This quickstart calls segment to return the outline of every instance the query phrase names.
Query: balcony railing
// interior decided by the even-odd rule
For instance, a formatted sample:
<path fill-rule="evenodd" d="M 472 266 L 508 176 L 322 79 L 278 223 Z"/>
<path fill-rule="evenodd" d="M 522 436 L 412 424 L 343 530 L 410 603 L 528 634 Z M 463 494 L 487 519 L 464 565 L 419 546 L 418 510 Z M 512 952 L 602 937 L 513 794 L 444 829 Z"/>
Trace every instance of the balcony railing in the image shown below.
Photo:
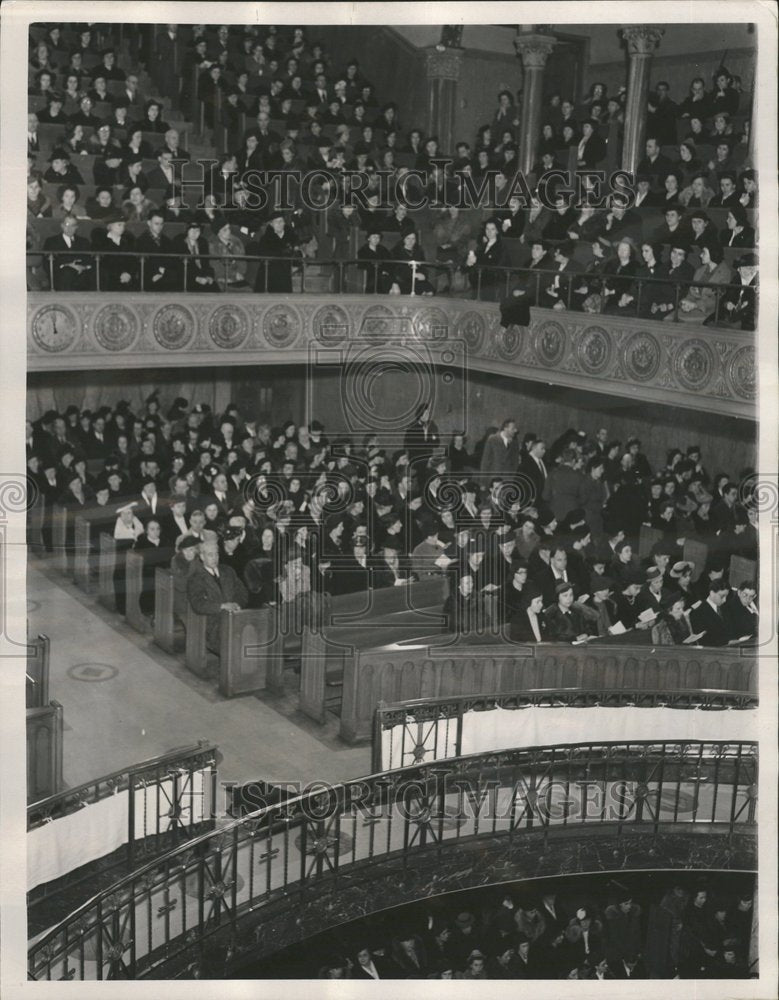
<path fill-rule="evenodd" d="M 532 708 L 667 708 L 688 711 L 702 710 L 716 714 L 725 711 L 755 710 L 759 703 L 755 693 L 705 688 L 680 690 L 636 688 L 631 689 L 566 687 L 562 688 L 539 688 L 510 692 L 417 699 L 388 704 L 380 701 L 376 710 L 372 752 L 373 771 L 398 768 L 412 762 L 427 762 L 462 755 L 464 730 L 467 724 L 494 710 L 517 711 Z M 754 715 L 744 721 L 755 723 Z"/>
<path fill-rule="evenodd" d="M 339 365 L 366 350 L 380 362 L 383 350 L 405 349 L 411 363 L 464 371 L 474 370 L 725 415 L 755 419 L 757 387 L 754 334 L 733 329 L 714 329 L 693 323 L 659 322 L 638 317 L 531 307 L 529 326 L 501 327 L 498 302 L 471 301 L 453 296 L 346 294 L 331 292 L 326 289 L 305 294 L 245 294 L 251 289 L 221 294 L 122 292 L 90 293 L 29 292 L 28 297 L 28 370 L 32 372 L 141 368 L 288 364 Z M 312 265 L 306 264 L 306 288 L 313 284 Z"/>
<path fill-rule="evenodd" d="M 43 267 L 52 290 L 78 292 L 156 291 L 175 292 L 266 291 L 273 282 L 270 269 L 284 268 L 291 288 L 297 294 L 321 294 L 324 290 L 337 294 L 386 294 L 413 295 L 444 295 L 451 298 L 492 302 L 511 299 L 513 287 L 520 281 L 526 286 L 527 299 L 536 305 L 549 288 L 554 286 L 560 308 L 582 311 L 576 300 L 576 289 L 585 281 L 600 287 L 618 286 L 606 311 L 616 307 L 623 293 L 631 300 L 619 309 L 619 316 L 637 316 L 648 321 L 663 321 L 667 315 L 679 313 L 679 303 L 691 289 L 706 289 L 714 296 L 714 305 L 706 319 L 715 324 L 732 318 L 723 303 L 741 291 L 741 282 L 717 285 L 640 276 L 628 278 L 601 273 L 593 277 L 582 271 L 560 274 L 555 270 L 537 270 L 526 267 L 479 265 L 463 268 L 454 263 L 400 260 L 364 261 L 357 259 L 319 259 L 300 256 L 284 258 L 243 254 L 228 256 L 210 253 L 194 256 L 178 253 L 142 253 L 130 250 L 111 253 L 96 251 L 27 252 L 27 260 Z M 90 277 L 83 287 L 63 289 L 59 271 L 71 265 L 70 261 L 86 267 Z M 193 290 L 192 283 L 196 259 L 208 262 L 214 283 Z M 666 313 L 651 313 L 652 291 L 665 291 Z M 149 264 L 166 267 L 163 277 L 155 284 Z M 121 260 L 126 280 L 117 285 L 117 262 Z"/>
<path fill-rule="evenodd" d="M 757 800 L 757 745 L 753 743 L 690 742 L 598 743 L 527 748 L 466 757 L 379 774 L 324 790 L 320 787 L 258 811 L 187 843 L 139 869 L 93 897 L 29 948 L 28 973 L 35 980 L 167 977 L 172 966 L 185 967 L 216 934 L 236 934 L 242 921 L 263 922 L 274 900 L 296 905 L 362 871 L 369 880 L 371 867 L 391 859 L 415 865 L 431 853 L 443 865 L 450 849 L 477 841 L 515 843 L 532 833 L 546 840 L 562 834 L 602 833 L 613 838 L 633 832 L 652 836 L 668 830 L 723 835 L 754 834 Z"/>
<path fill-rule="evenodd" d="M 77 898 L 85 898 L 98 861 L 102 882 L 113 881 L 142 862 L 213 826 L 213 805 L 216 789 L 216 746 L 203 740 L 194 745 L 166 753 L 39 800 L 27 807 L 27 826 L 29 871 L 28 922 L 31 932 L 52 925 L 51 914 L 59 914 Z"/>

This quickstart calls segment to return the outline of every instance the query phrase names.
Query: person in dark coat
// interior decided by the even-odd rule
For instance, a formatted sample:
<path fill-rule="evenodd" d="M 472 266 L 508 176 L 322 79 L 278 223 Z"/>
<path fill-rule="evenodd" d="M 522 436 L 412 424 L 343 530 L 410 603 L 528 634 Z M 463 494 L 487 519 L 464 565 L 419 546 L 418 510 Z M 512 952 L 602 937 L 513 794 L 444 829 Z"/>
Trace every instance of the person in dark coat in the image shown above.
<path fill-rule="evenodd" d="M 545 281 L 541 283 L 538 305 L 541 307 L 561 310 L 568 307 L 569 295 L 568 290 L 571 284 L 576 281 L 576 273 L 578 269 L 573 260 L 574 244 L 572 240 L 564 240 L 554 247 L 552 255 L 555 267 L 551 268 L 550 282 Z"/>
<path fill-rule="evenodd" d="M 749 581 L 739 581 L 738 586 L 729 593 L 724 606 L 723 613 L 733 639 L 748 635 L 757 636 L 758 630 L 758 611 L 756 602 L 757 592 L 753 584 Z"/>
<path fill-rule="evenodd" d="M 555 592 L 558 603 L 547 610 L 544 616 L 549 637 L 552 641 L 563 642 L 572 642 L 583 639 L 589 636 L 584 615 L 574 604 L 574 589 L 572 583 L 561 582 L 556 585 Z"/>
<path fill-rule="evenodd" d="M 385 956 L 374 953 L 366 942 L 360 942 L 354 950 L 354 961 L 352 965 L 352 978 L 359 980 L 373 980 L 402 978 L 402 970 L 393 960 Z"/>
<path fill-rule="evenodd" d="M 412 294 L 434 294 L 434 289 L 430 280 L 431 272 L 425 268 L 426 258 L 422 247 L 418 245 L 416 232 L 412 231 L 402 236 L 401 243 L 391 251 L 394 263 L 392 268 L 393 282 L 391 290 L 405 295 Z"/>
<path fill-rule="evenodd" d="M 728 287 L 720 303 L 718 309 L 704 320 L 704 325 L 726 325 L 753 332 L 756 327 L 757 304 L 759 283 L 758 260 L 756 254 L 748 253 L 738 259 L 735 265 L 739 274 L 740 282 Z"/>
<path fill-rule="evenodd" d="M 524 326 L 529 324 L 531 306 L 536 305 L 537 288 L 539 293 L 546 279 L 545 274 L 540 274 L 537 282 L 537 273 L 554 270 L 554 264 L 544 242 L 539 239 L 530 244 L 531 261 L 527 270 L 521 274 L 509 297 L 500 302 L 501 326 L 507 327 L 513 324 Z"/>
<path fill-rule="evenodd" d="M 157 567 L 166 567 L 170 565 L 173 554 L 173 548 L 165 544 L 161 536 L 161 522 L 155 518 L 151 518 L 146 522 L 145 533 L 137 538 L 133 547 L 134 551 L 139 552 L 143 558 L 142 581 L 142 587 L 139 599 L 140 610 L 144 615 L 153 616 L 155 609 L 155 573 Z"/>
<path fill-rule="evenodd" d="M 466 636 L 483 631 L 486 620 L 486 616 L 483 598 L 480 592 L 476 590 L 474 578 L 470 573 L 461 574 L 456 590 L 449 594 L 444 603 L 443 610 L 444 623 L 443 632 L 462 636 Z"/>
<path fill-rule="evenodd" d="M 539 588 L 529 585 L 523 589 L 521 602 L 519 606 L 512 614 L 509 621 L 509 637 L 513 643 L 528 644 L 547 641 L 548 635 L 546 620 L 542 613 L 543 607 L 543 596 Z"/>
<path fill-rule="evenodd" d="M 598 132 L 599 122 L 592 120 L 586 120 L 581 123 L 582 136 L 578 144 L 577 153 L 577 167 L 594 168 L 606 158 L 606 143 Z"/>
<path fill-rule="evenodd" d="M 274 258 L 270 262 L 260 261 L 254 288 L 255 292 L 287 293 L 292 291 L 292 262 L 298 255 L 297 248 L 282 213 L 276 212 L 271 215 L 266 228 L 254 252 L 262 258 Z"/>
<path fill-rule="evenodd" d="M 617 256 L 608 262 L 604 269 L 604 277 L 602 292 L 605 304 L 604 312 L 617 315 L 634 315 L 636 310 L 635 279 L 638 267 L 634 259 L 634 241 L 626 236 L 617 243 Z"/>
<path fill-rule="evenodd" d="M 106 229 L 99 228 L 93 229 L 92 242 L 94 251 L 101 254 L 99 269 L 99 288 L 103 291 L 137 291 L 139 285 L 137 259 L 129 255 L 136 248 L 133 236 L 125 230 L 126 222 L 120 215 L 111 215 L 106 220 Z"/>
<path fill-rule="evenodd" d="M 705 633 L 703 640 L 707 646 L 723 647 L 727 645 L 732 638 L 740 638 L 731 635 L 730 627 L 724 613 L 724 605 L 729 592 L 729 586 L 721 580 L 714 580 L 710 582 L 708 596 L 696 607 L 691 608 L 690 623 L 695 634 Z"/>
<path fill-rule="evenodd" d="M 605 908 L 605 955 L 612 970 L 626 958 L 635 956 L 640 952 L 642 941 L 642 911 L 640 906 L 633 901 L 631 893 L 626 889 L 621 891 L 617 900 Z"/>
<path fill-rule="evenodd" d="M 77 236 L 78 220 L 72 216 L 64 216 L 60 224 L 61 233 L 47 238 L 43 247 L 44 251 L 55 254 L 53 265 L 54 291 L 86 291 L 94 288 L 95 274 L 94 261 L 90 251 L 89 242 L 83 237 Z"/>
<path fill-rule="evenodd" d="M 365 272 L 365 293 L 370 294 L 385 294 L 389 292 L 392 282 L 391 266 L 387 263 L 391 258 L 390 252 L 382 243 L 382 231 L 376 227 L 368 230 L 366 242 L 358 251 L 359 269 Z"/>
<path fill-rule="evenodd" d="M 500 431 L 489 436 L 485 442 L 481 458 L 481 472 L 486 475 L 493 475 L 507 477 L 513 476 L 517 472 L 520 455 L 520 446 L 517 436 L 517 426 L 515 420 L 510 418 L 503 421 Z"/>
<path fill-rule="evenodd" d="M 498 223 L 494 218 L 485 223 L 484 233 L 475 250 L 469 250 L 465 264 L 470 285 L 475 297 L 481 300 L 497 301 L 505 287 L 507 272 L 500 270 L 508 265 L 508 256 L 499 234 Z"/>
<path fill-rule="evenodd" d="M 202 231 L 201 223 L 191 218 L 186 227 L 186 231 L 176 236 L 173 241 L 173 250 L 181 256 L 178 265 L 179 278 L 176 286 L 190 292 L 219 291 L 213 268 L 208 257 L 209 248 L 207 239 L 201 235 Z M 186 257 L 186 269 L 183 263 Z"/>
<path fill-rule="evenodd" d="M 176 287 L 177 263 L 172 257 L 173 247 L 171 240 L 163 233 L 164 219 L 162 210 L 153 208 L 147 221 L 147 230 L 138 237 L 135 248 L 137 252 L 151 254 L 143 260 L 143 291 L 171 291 Z"/>
<path fill-rule="evenodd" d="M 218 549 L 215 545 L 204 545 L 200 552 L 201 565 L 192 571 L 187 581 L 187 595 L 190 607 L 198 614 L 206 616 L 206 646 L 210 650 L 219 654 L 221 637 L 220 616 L 221 609 L 237 611 L 246 606 L 248 596 L 245 585 L 237 576 L 232 568 L 227 566 L 220 567 Z"/>
<path fill-rule="evenodd" d="M 432 418 L 432 411 L 430 402 L 423 402 L 418 408 L 413 422 L 406 432 L 404 438 L 404 447 L 409 453 L 410 461 L 420 463 L 428 460 L 440 444 L 440 434 L 436 423 Z"/>

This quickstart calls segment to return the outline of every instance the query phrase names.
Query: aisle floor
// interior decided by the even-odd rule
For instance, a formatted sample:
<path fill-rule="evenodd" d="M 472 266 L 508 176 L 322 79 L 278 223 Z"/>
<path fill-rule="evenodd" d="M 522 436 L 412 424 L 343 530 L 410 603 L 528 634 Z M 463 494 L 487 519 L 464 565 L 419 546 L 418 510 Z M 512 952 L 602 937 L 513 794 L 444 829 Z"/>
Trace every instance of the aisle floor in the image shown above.
<path fill-rule="evenodd" d="M 203 738 L 217 744 L 223 758 L 219 771 L 220 782 L 263 780 L 307 782 L 317 780 L 336 782 L 370 772 L 370 747 L 349 747 L 338 739 L 335 718 L 323 728 L 290 708 L 288 702 L 265 695 L 224 699 L 212 684 L 188 672 L 181 659 L 168 655 L 114 614 L 108 611 L 56 571 L 50 561 L 31 559 L 28 568 L 28 618 L 30 635 L 47 634 L 51 640 L 50 697 L 64 705 L 64 781 L 68 788 Z"/>

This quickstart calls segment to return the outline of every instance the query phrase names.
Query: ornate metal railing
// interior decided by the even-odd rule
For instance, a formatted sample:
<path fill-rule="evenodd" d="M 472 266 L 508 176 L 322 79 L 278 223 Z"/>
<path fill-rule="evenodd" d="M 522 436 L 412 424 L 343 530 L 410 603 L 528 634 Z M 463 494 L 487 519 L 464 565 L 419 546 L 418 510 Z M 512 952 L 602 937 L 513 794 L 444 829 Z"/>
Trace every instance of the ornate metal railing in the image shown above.
<path fill-rule="evenodd" d="M 582 837 L 585 831 L 618 838 L 630 831 L 648 835 L 695 830 L 731 837 L 754 833 L 757 798 L 757 745 L 753 743 L 626 743 L 622 742 L 538 747 L 484 754 L 378 774 L 326 789 L 319 784 L 279 805 L 266 807 L 156 859 L 93 897 L 31 946 L 28 955 L 28 976 L 37 980 L 133 978 L 171 978 L 218 935 L 236 933 L 244 920 L 261 924 L 275 901 L 303 902 L 351 877 L 391 859 L 412 863 L 432 855 L 443 865 L 448 850 L 479 840 L 513 842 L 529 834 L 550 838 L 569 832 Z"/>
<path fill-rule="evenodd" d="M 625 689 L 539 688 L 512 692 L 418 699 L 388 704 L 380 702 L 376 710 L 372 752 L 372 769 L 376 771 L 400 767 L 409 755 L 427 763 L 443 758 L 461 756 L 463 748 L 463 729 L 468 714 L 488 712 L 494 709 L 519 710 L 530 708 L 610 708 L 625 707 L 717 711 L 757 709 L 758 697 L 752 693 L 729 690 L 707 689 L 675 691 L 671 690 Z M 391 748 L 384 748 L 382 734 L 393 730 Z"/>
<path fill-rule="evenodd" d="M 605 271 L 590 276 L 583 267 L 560 275 L 556 269 L 533 269 L 524 266 L 484 265 L 459 266 L 457 262 L 415 261 L 391 258 L 379 260 L 312 258 L 298 255 L 283 258 L 246 254 L 198 254 L 197 261 L 209 263 L 211 284 L 193 289 L 195 269 L 192 256 L 178 252 L 154 253 L 129 250 L 116 253 L 93 251 L 27 251 L 28 266 L 35 261 L 44 268 L 51 289 L 78 294 L 115 291 L 216 292 L 246 288 L 264 293 L 275 279 L 272 272 L 282 270 L 297 294 L 389 293 L 394 286 L 397 294 L 415 295 L 434 294 L 467 300 L 492 301 L 510 299 L 514 285 L 519 281 L 535 305 L 552 286 L 558 309 L 578 309 L 586 296 L 583 292 L 577 300 L 576 289 L 583 284 L 591 286 L 586 294 L 614 285 L 620 288 L 611 292 L 615 303 L 625 294 L 630 298 L 620 309 L 623 316 L 638 316 L 647 321 L 664 321 L 668 314 L 677 315 L 680 302 L 691 289 L 708 289 L 714 301 L 709 311 L 712 323 L 731 319 L 722 303 L 728 294 L 737 294 L 742 287 L 740 282 L 713 285 L 691 281 L 649 276 L 618 277 Z M 91 277 L 90 284 L 61 287 L 60 271 L 73 262 L 87 268 Z M 117 263 L 120 259 L 126 276 L 126 287 L 117 287 Z M 656 313 L 651 310 L 652 302 L 662 292 L 664 309 Z M 457 284 L 453 279 L 456 272 L 465 273 L 465 280 Z M 154 279 L 160 265 L 166 270 Z"/>
<path fill-rule="evenodd" d="M 34 887 L 28 895 L 31 925 L 51 926 L 46 915 L 61 909 L 60 896 L 72 902 L 95 875 L 94 862 L 99 862 L 101 879 L 115 881 L 123 873 L 213 826 L 216 794 L 217 746 L 202 739 L 197 744 L 172 751 L 100 777 L 30 804 L 27 811 L 28 853 L 30 862 L 29 885 Z M 89 810 L 110 799 L 125 818 L 118 827 L 102 812 L 96 825 L 89 814 Z M 62 853 L 61 859 L 50 865 L 53 878 L 42 878 L 37 862 L 50 861 L 53 846 Z M 67 822 L 69 837 L 60 842 L 58 823 Z M 78 842 L 75 855 L 71 856 L 67 850 L 74 838 Z M 90 841 L 87 849 L 79 842 L 84 839 Z M 35 912 L 40 905 L 40 918 Z"/>

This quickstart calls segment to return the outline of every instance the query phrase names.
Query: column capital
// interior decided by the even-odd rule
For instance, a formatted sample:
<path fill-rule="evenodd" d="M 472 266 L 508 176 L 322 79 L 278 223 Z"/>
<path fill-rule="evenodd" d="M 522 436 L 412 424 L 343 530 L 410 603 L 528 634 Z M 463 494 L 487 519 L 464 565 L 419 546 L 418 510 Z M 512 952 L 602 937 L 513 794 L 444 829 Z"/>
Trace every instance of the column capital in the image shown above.
<path fill-rule="evenodd" d="M 463 49 L 448 48 L 441 51 L 434 47 L 426 49 L 426 75 L 428 80 L 437 79 L 459 80 L 463 54 Z"/>
<path fill-rule="evenodd" d="M 649 56 L 654 52 L 665 32 L 664 28 L 652 25 L 630 25 L 622 28 L 622 37 L 626 41 L 629 54 L 645 55 Z"/>
<path fill-rule="evenodd" d="M 549 56 L 557 42 L 552 36 L 538 33 L 520 33 L 514 39 L 514 45 L 525 69 L 536 68 L 543 69 Z"/>

